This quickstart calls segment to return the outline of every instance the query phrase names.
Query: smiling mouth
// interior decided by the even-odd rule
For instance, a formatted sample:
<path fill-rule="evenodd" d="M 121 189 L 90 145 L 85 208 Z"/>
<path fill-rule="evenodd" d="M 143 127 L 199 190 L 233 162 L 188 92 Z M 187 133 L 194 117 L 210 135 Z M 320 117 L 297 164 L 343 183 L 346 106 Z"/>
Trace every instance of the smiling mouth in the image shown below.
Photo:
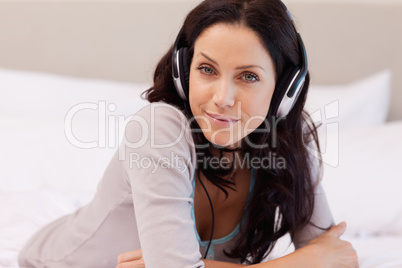
<path fill-rule="evenodd" d="M 214 114 L 206 112 L 205 112 L 208 116 L 215 120 L 217 120 L 223 122 L 231 123 L 235 123 L 241 119 L 236 119 L 231 117 L 222 115 Z"/>

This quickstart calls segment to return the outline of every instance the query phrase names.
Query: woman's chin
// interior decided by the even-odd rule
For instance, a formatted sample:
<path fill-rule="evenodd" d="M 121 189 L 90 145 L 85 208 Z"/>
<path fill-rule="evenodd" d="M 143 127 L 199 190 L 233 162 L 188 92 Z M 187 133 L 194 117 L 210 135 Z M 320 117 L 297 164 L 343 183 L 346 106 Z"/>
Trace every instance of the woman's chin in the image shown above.
<path fill-rule="evenodd" d="M 220 138 L 214 137 L 214 139 L 211 139 L 210 136 L 207 140 L 218 147 L 222 147 L 228 149 L 235 149 L 241 147 L 241 140 L 236 140 L 225 138 Z"/>

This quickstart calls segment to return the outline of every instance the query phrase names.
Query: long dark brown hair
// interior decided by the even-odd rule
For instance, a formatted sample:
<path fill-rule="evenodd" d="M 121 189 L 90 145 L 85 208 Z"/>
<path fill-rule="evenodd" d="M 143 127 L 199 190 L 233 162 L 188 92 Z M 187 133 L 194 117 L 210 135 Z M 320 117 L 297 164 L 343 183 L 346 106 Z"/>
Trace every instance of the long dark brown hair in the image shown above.
<path fill-rule="evenodd" d="M 274 134 L 272 124 L 261 124 L 257 129 L 246 137 L 249 142 L 244 142 L 239 150 L 243 156 L 246 152 L 250 158 L 257 157 L 262 158 L 274 155 L 283 157 L 287 167 L 273 165 L 268 168 L 256 168 L 255 173 L 255 185 L 249 205 L 246 209 L 244 226 L 247 231 L 243 233 L 236 243 L 234 248 L 224 253 L 229 257 L 237 259 L 242 263 L 251 264 L 260 263 L 272 250 L 277 240 L 285 234 L 290 233 L 292 239 L 297 231 L 310 224 L 314 206 L 314 183 L 318 178 L 313 177 L 315 172 L 311 170 L 312 162 L 306 147 L 306 143 L 313 142 L 319 152 L 319 147 L 316 128 L 308 115 L 303 110 L 310 79 L 308 73 L 304 86 L 297 102 L 285 119 L 276 122 Z M 283 83 L 287 70 L 300 64 L 300 54 L 295 29 L 284 8 L 279 0 L 205 0 L 188 14 L 182 28 L 182 35 L 183 41 L 188 46 L 190 58 L 193 56 L 194 44 L 198 36 L 207 28 L 219 23 L 242 25 L 254 31 L 260 38 L 273 60 L 275 66 L 277 83 L 271 103 L 271 107 L 277 104 L 281 91 L 286 90 Z M 193 118 L 187 101 L 183 101 L 177 93 L 172 78 L 172 57 L 173 47 L 171 47 L 157 65 L 154 75 L 154 85 L 146 92 L 146 98 L 151 102 L 163 101 L 177 107 L 183 111 L 189 119 Z M 202 172 L 208 180 L 221 189 L 227 197 L 228 193 L 225 188 L 233 189 L 234 164 L 229 168 L 213 169 L 203 163 L 209 157 L 204 157 L 198 161 L 197 172 Z M 233 150 L 218 147 L 208 142 L 201 131 L 193 131 L 194 144 L 209 144 L 209 147 L 196 147 L 197 155 L 212 156 L 211 151 L 217 149 L 221 152 Z M 261 145 L 270 143 L 275 137 L 275 145 L 257 148 L 248 144 Z M 276 225 L 275 216 L 278 208 L 281 217 L 280 224 Z M 195 120 L 190 120 L 193 129 L 200 129 Z M 269 111 L 266 122 L 270 122 L 273 114 Z"/>

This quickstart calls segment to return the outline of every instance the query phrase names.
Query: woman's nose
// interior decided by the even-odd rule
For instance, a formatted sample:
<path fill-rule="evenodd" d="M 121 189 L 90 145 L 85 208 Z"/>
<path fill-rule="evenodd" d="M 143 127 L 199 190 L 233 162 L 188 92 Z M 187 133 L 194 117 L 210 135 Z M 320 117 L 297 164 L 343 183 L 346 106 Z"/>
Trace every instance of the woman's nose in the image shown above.
<path fill-rule="evenodd" d="M 235 85 L 229 81 L 221 80 L 214 92 L 213 100 L 216 105 L 220 107 L 229 107 L 234 106 L 235 103 L 236 91 Z"/>

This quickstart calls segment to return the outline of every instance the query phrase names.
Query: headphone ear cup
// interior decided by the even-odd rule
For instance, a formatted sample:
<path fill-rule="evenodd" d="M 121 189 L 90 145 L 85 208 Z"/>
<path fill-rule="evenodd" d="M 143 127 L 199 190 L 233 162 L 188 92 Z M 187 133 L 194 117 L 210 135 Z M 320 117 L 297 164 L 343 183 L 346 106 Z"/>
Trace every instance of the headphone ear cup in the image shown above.
<path fill-rule="evenodd" d="M 285 109 L 287 96 L 287 92 L 297 85 L 297 82 L 295 78 L 299 72 L 299 68 L 293 67 L 295 68 L 286 68 L 280 79 L 279 78 L 276 84 L 275 89 L 271 102 L 269 112 L 271 116 L 282 117 L 287 116 L 287 112 L 285 113 L 281 112 Z M 296 100 L 293 101 L 296 102 Z"/>
<path fill-rule="evenodd" d="M 186 97 L 187 97 L 188 100 L 189 84 L 189 65 L 190 65 L 189 61 L 188 48 L 187 47 L 183 47 L 178 50 L 179 55 L 179 71 L 180 81 Z"/>

